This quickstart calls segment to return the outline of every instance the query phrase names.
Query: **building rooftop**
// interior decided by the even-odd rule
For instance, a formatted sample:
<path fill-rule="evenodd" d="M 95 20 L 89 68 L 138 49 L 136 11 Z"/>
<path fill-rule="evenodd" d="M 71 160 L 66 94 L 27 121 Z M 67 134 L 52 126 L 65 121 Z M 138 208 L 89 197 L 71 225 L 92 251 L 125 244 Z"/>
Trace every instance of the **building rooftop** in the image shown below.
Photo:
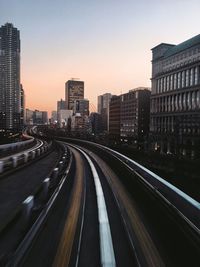
<path fill-rule="evenodd" d="M 130 92 L 139 91 L 144 90 L 148 90 L 149 91 L 152 89 L 148 87 L 138 87 L 130 90 L 128 91 Z"/>
<path fill-rule="evenodd" d="M 175 46 L 172 46 L 172 48 L 170 48 L 164 53 L 164 57 L 168 57 L 178 53 L 189 48 L 194 46 L 200 44 L 200 34 L 198 35 L 193 37 Z"/>

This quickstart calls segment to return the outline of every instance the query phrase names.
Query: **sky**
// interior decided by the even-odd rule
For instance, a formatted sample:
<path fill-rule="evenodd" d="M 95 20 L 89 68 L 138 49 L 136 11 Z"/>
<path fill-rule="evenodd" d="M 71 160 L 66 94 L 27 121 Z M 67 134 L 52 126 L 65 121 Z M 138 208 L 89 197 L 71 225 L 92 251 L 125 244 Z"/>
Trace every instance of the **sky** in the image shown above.
<path fill-rule="evenodd" d="M 199 0 L 114 0 L 0 0 L 0 26 L 8 22 L 12 23 L 20 30 L 21 48 L 21 82 L 25 90 L 26 98 L 26 107 L 32 109 L 47 110 L 49 113 L 56 108 L 57 101 L 64 97 L 65 82 L 73 77 L 85 81 L 85 98 L 90 99 L 91 111 L 95 111 L 97 104 L 97 96 L 108 92 L 118 95 L 140 86 L 151 87 L 151 48 L 163 42 L 167 43 L 178 44 L 200 33 L 200 4 Z"/>

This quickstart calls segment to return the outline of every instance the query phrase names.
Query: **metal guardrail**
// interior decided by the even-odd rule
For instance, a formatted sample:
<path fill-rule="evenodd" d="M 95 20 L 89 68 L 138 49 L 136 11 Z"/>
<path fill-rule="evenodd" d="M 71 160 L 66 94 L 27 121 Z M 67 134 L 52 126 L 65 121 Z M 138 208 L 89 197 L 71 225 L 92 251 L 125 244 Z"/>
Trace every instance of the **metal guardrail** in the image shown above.
<path fill-rule="evenodd" d="M 50 177 L 44 179 L 41 186 L 42 188 L 40 198 L 43 202 L 43 207 L 36 219 L 28 230 L 23 239 L 14 253 L 12 257 L 10 257 L 9 262 L 4 266 L 11 267 L 19 266 L 22 260 L 42 226 L 45 222 L 47 217 L 59 194 L 63 186 L 63 185 L 67 178 L 72 164 L 72 157 L 68 155 L 67 150 L 65 150 L 62 156 L 62 163 L 61 160 L 58 164 L 58 167 L 54 169 Z M 35 196 L 28 196 L 27 199 L 23 201 L 22 206 L 22 214 L 25 224 L 22 226 L 26 228 L 29 225 L 36 201 L 35 200 Z M 49 195 L 49 193 L 52 188 L 54 188 L 53 194 Z M 65 166 L 67 163 L 67 159 L 69 159 L 69 163 L 66 169 Z"/>
<path fill-rule="evenodd" d="M 16 154 L 5 157 L 0 159 L 0 174 L 4 173 L 4 172 L 15 168 L 19 166 L 27 163 L 27 162 L 32 160 L 49 150 L 52 144 L 52 142 L 48 143 L 45 141 L 38 140 L 36 146 L 34 146 L 34 147 L 20 152 Z"/>
<path fill-rule="evenodd" d="M 16 142 L 14 143 L 12 143 L 0 145 L 0 151 L 4 151 L 17 149 L 23 147 L 24 147 L 34 142 L 34 137 L 28 136 L 29 135 L 24 135 L 24 138 L 25 136 L 28 140 Z"/>
<path fill-rule="evenodd" d="M 182 191 L 159 176 L 154 173 L 138 163 L 124 155 L 118 152 L 106 147 L 103 148 L 115 155 L 119 158 L 120 157 L 122 161 L 126 163 L 136 174 L 145 183 L 147 187 L 149 187 L 160 197 L 169 205 L 174 209 L 196 230 L 200 233 L 200 203 L 192 198 Z"/>

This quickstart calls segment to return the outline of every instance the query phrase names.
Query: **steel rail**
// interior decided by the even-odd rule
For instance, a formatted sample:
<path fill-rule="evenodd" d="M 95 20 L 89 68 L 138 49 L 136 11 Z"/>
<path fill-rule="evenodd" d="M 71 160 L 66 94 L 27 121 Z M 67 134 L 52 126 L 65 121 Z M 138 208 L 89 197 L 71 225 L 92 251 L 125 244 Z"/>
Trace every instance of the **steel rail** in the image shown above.
<path fill-rule="evenodd" d="M 90 158 L 83 150 L 76 146 L 69 144 L 71 146 L 78 150 L 81 154 L 82 153 L 88 162 L 91 169 L 94 180 L 95 187 L 97 199 L 98 213 L 99 227 L 100 245 L 101 263 L 103 267 L 112 267 L 116 266 L 115 258 L 112 239 L 110 227 L 107 210 L 103 191 L 98 174 L 94 165 L 91 159 Z"/>
<path fill-rule="evenodd" d="M 182 191 L 159 176 L 140 164 L 124 155 L 112 149 L 105 146 L 88 141 L 81 140 L 81 142 L 86 144 L 90 144 L 97 148 L 101 148 L 102 150 L 106 151 L 119 160 L 130 169 L 133 173 L 135 173 L 140 180 L 145 186 L 153 192 L 160 198 L 178 214 L 200 235 L 200 223 L 199 219 L 200 213 L 200 203 L 192 198 Z M 73 141 L 77 141 L 77 139 L 70 139 Z M 70 140 L 68 138 L 68 143 Z"/>

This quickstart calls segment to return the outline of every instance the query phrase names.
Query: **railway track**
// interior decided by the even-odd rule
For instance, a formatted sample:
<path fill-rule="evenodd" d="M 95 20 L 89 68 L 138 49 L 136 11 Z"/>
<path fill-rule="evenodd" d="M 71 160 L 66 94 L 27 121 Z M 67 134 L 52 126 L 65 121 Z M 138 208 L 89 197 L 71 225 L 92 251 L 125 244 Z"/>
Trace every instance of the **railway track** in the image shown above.
<path fill-rule="evenodd" d="M 52 175 L 49 181 L 51 193 L 32 223 L 31 227 L 11 257 L 11 261 L 5 266 L 60 266 L 76 267 L 101 266 L 105 267 L 116 266 L 141 266 L 145 267 L 178 266 L 198 266 L 199 260 L 198 236 L 194 235 L 192 226 L 190 231 L 190 222 L 187 227 L 182 217 L 177 215 L 165 201 L 149 189 L 141 178 L 141 173 L 135 172 L 134 167 L 134 162 L 129 162 L 128 158 L 124 158 L 120 155 L 116 155 L 112 150 L 108 153 L 99 149 L 93 150 L 86 146 L 79 145 L 61 140 L 60 144 L 65 151 L 64 160 L 67 154 L 67 164 L 61 161 L 58 166 L 58 179 Z M 33 210 L 38 206 L 40 199 L 34 202 Z"/>
<path fill-rule="evenodd" d="M 23 266 L 106 266 L 138 266 L 136 257 L 127 234 L 118 206 L 104 175 L 101 171 L 100 167 L 88 153 L 79 147 L 62 143 L 66 147 L 71 151 L 72 159 L 71 168 L 73 169 L 63 185 L 61 194 L 48 218 L 45 228 L 44 233 L 42 232 L 34 243 L 33 247 L 24 261 Z M 48 232 L 52 241 L 50 248 L 46 243 L 47 234 Z M 55 228 L 53 224 L 58 216 L 57 212 L 59 212 L 59 227 Z M 49 232 L 53 227 L 54 231 Z M 41 252 L 41 247 L 45 248 Z M 45 243 L 47 248 L 43 247 Z"/>

